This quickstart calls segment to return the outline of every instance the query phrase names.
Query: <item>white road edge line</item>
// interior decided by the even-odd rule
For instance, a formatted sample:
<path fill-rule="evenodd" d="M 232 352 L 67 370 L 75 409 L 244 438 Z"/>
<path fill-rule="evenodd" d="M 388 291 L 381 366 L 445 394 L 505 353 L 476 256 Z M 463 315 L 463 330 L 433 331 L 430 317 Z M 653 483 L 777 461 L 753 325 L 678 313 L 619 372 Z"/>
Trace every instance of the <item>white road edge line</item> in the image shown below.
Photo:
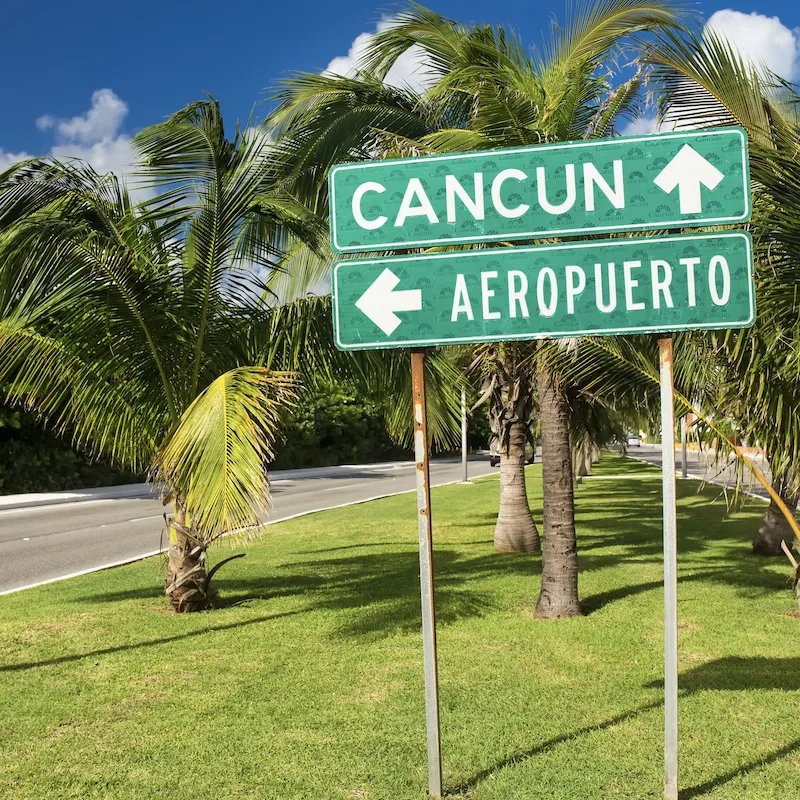
<path fill-rule="evenodd" d="M 7 507 L 3 504 L 10 496 L 0 495 L 0 515 L 15 512 L 28 512 L 34 509 L 50 509 L 54 506 L 117 502 L 121 500 L 160 500 L 155 487 L 151 487 L 151 491 L 143 491 L 121 496 L 96 498 L 81 493 L 82 490 L 69 490 L 65 493 L 30 493 L 28 494 L 53 495 L 48 499 L 43 497 L 38 500 L 23 501 L 23 505 L 14 505 Z M 275 474 L 280 477 L 269 478 L 270 484 L 291 484 L 307 479 L 325 478 L 325 475 L 309 474 L 329 469 L 340 470 L 381 472 L 414 469 L 416 465 L 412 462 L 387 462 L 376 464 L 350 465 L 339 465 L 332 467 L 306 468 L 294 470 L 278 470 Z M 297 474 L 284 477 L 279 476 L 286 472 L 293 472 Z M 446 459 L 443 463 L 456 463 Z M 66 498 L 67 493 L 72 496 Z"/>
<path fill-rule="evenodd" d="M 120 566 L 150 557 L 165 552 L 164 548 L 133 557 L 121 560 L 75 572 L 8 590 L 0 591 L 0 596 L 8 595 L 14 593 L 26 590 L 95 572 Z"/>
<path fill-rule="evenodd" d="M 166 552 L 167 548 L 157 550 L 109 563 L 19 587 L 7 590 L 0 591 L 0 596 L 4 596 L 45 585 L 136 562 Z M 255 527 L 265 527 L 282 522 L 312 514 L 364 503 L 404 494 L 416 493 L 416 488 L 408 490 L 388 493 L 317 509 L 313 509 L 266 521 Z M 433 488 L 461 483 L 460 479 L 432 485 Z M 474 480 L 497 477 L 496 473 L 475 477 Z"/>

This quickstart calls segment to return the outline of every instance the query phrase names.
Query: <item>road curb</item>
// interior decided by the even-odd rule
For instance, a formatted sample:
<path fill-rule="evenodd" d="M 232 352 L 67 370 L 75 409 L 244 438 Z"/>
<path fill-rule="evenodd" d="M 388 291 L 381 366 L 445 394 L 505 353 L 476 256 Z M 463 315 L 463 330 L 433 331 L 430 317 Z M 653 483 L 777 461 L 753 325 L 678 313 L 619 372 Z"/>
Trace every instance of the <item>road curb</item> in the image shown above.
<path fill-rule="evenodd" d="M 95 489 L 79 490 L 69 490 L 62 492 L 23 494 L 0 496 L 0 513 L 9 510 L 62 505 L 68 504 L 118 499 L 152 499 L 156 496 L 153 487 L 148 484 L 130 484 L 117 487 L 99 487 Z"/>
<path fill-rule="evenodd" d="M 156 499 L 160 492 L 151 484 L 139 483 L 79 490 L 72 490 L 44 493 L 30 493 L 0 496 L 0 513 L 10 510 L 106 500 L 125 499 Z M 414 461 L 395 461 L 370 464 L 339 465 L 291 470 L 278 470 L 269 473 L 270 483 L 277 483 L 336 474 L 337 470 L 345 473 L 361 470 L 384 471 L 415 467 Z M 432 463 L 456 463 L 460 461 L 460 457 L 435 458 Z"/>

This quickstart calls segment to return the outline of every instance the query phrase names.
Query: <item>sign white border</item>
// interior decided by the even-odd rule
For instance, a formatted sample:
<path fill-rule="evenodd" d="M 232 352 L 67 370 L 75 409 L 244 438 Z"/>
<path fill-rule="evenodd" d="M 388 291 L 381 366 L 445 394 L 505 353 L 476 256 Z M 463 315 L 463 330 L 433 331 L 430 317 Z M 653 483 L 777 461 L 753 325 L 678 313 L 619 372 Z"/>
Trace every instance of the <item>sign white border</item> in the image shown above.
<path fill-rule="evenodd" d="M 619 137 L 516 148 L 508 148 L 435 156 L 425 156 L 416 158 L 374 160 L 337 165 L 330 170 L 329 178 L 331 243 L 337 253 L 362 252 L 404 249 L 409 247 L 464 244 L 478 242 L 509 241 L 524 238 L 543 238 L 555 235 L 569 235 L 619 232 L 680 227 L 699 227 L 722 224 L 733 224 L 748 220 L 752 212 L 749 184 L 749 165 L 746 132 L 740 126 L 696 131 L 681 131 L 625 137 Z M 339 244 L 337 236 L 335 189 L 335 177 L 338 173 L 350 170 L 367 169 L 373 170 L 400 164 L 407 166 L 418 161 L 434 162 L 469 158 L 484 159 L 496 154 L 528 153 L 532 151 L 561 150 L 590 147 L 597 148 L 626 141 L 641 142 L 655 139 L 662 140 L 668 138 L 697 138 L 734 132 L 740 136 L 742 144 L 742 178 L 746 211 L 738 217 L 702 217 L 693 219 L 681 218 L 672 221 L 563 229 L 555 227 L 539 230 L 509 234 L 480 235 L 448 238 L 437 238 L 348 246 Z"/>
<path fill-rule="evenodd" d="M 446 259 L 455 259 L 467 257 L 496 258 L 509 249 L 493 248 L 486 250 L 477 250 L 372 259 L 354 259 L 338 262 L 333 266 L 332 282 L 333 316 L 336 347 L 342 350 L 351 351 L 370 349 L 392 349 L 498 341 L 531 340 L 568 337 L 662 332 L 686 330 L 715 330 L 736 327 L 747 327 L 755 322 L 754 282 L 751 275 L 748 281 L 748 295 L 749 315 L 747 319 L 732 322 L 687 324 L 677 327 L 665 327 L 661 325 L 562 331 L 542 333 L 529 333 L 392 341 L 391 336 L 381 341 L 346 344 L 341 341 L 338 298 L 339 294 L 338 274 L 341 267 L 355 267 L 374 264 L 390 267 L 397 264 Z M 543 252 L 604 247 L 647 246 L 648 243 L 677 241 L 686 243 L 699 240 L 740 238 L 745 241 L 748 262 L 752 263 L 752 242 L 749 234 L 742 231 L 733 231 L 710 234 L 694 234 L 657 237 L 634 237 L 514 248 L 514 252 Z"/>

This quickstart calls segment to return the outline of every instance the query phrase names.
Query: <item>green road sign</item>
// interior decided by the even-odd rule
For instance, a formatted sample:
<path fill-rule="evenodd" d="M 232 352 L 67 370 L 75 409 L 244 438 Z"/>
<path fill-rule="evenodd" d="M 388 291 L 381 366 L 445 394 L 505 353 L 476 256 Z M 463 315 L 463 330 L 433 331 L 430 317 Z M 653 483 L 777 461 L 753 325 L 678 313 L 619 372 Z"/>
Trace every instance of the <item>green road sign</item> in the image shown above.
<path fill-rule="evenodd" d="M 684 236 L 652 237 L 645 236 L 536 247 L 510 247 L 377 259 L 355 259 L 336 263 L 333 272 L 334 324 L 337 347 L 347 350 L 418 346 L 568 336 L 747 327 L 755 321 L 752 249 L 750 235 L 742 231 Z"/>
<path fill-rule="evenodd" d="M 624 231 L 731 224 L 747 221 L 751 214 L 747 139 L 743 128 L 722 129 L 615 138 L 459 154 L 345 164 L 332 168 L 329 179 L 332 247 L 338 252 L 377 251 L 448 244 L 485 242 Z"/>

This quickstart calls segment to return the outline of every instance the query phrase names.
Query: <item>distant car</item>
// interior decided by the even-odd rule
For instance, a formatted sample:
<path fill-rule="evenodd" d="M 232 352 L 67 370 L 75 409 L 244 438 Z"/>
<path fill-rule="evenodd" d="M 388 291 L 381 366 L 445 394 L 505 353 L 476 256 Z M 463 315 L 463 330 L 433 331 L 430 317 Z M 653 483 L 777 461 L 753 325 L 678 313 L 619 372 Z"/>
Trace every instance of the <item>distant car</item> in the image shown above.
<path fill-rule="evenodd" d="M 641 446 L 641 437 L 637 434 L 628 434 L 627 439 L 627 446 L 630 447 L 634 446 L 639 447 Z"/>
<path fill-rule="evenodd" d="M 495 467 L 499 466 L 501 459 L 500 454 L 494 451 L 490 451 L 490 457 L 489 459 L 490 467 Z M 531 453 L 528 455 L 526 455 L 525 461 L 525 465 L 530 465 L 534 463 L 535 459 L 535 453 Z"/>

